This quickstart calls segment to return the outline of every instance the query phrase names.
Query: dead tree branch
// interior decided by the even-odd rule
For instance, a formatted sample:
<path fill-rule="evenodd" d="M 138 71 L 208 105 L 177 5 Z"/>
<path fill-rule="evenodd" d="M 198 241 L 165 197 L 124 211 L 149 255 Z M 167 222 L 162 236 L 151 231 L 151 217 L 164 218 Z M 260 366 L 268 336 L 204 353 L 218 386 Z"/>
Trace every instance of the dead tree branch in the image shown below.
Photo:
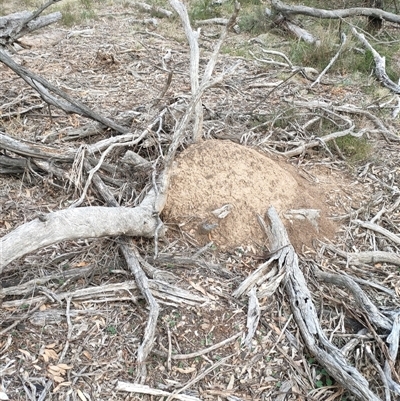
<path fill-rule="evenodd" d="M 109 119 L 98 114 L 79 101 L 70 97 L 70 96 L 43 78 L 31 72 L 14 62 L 4 51 L 0 49 L 0 60 L 22 78 L 25 82 L 39 93 L 44 101 L 49 104 L 61 109 L 67 113 L 74 113 L 91 119 L 100 122 L 105 126 L 124 134 L 129 132 L 128 128 L 119 125 Z M 58 96 L 57 98 L 54 94 Z"/>
<path fill-rule="evenodd" d="M 145 207 L 130 208 L 84 207 L 57 211 L 42 216 L 22 225 L 0 239 L 0 273 L 3 271 L 4 267 L 17 258 L 41 248 L 65 240 L 74 240 L 82 238 L 97 238 L 107 236 L 117 236 L 121 235 L 151 237 L 153 236 L 157 224 L 152 215 L 152 209 Z"/>
<path fill-rule="evenodd" d="M 214 48 L 213 53 L 207 65 L 201 84 L 199 84 L 199 63 L 200 55 L 198 41 L 200 30 L 194 31 L 192 30 L 187 10 L 184 4 L 177 0 L 170 0 L 171 5 L 179 15 L 190 47 L 190 75 L 192 96 L 194 97 L 199 90 L 200 86 L 205 85 L 210 81 L 222 43 L 223 43 L 229 30 L 234 24 L 237 18 L 238 13 L 240 9 L 240 4 L 236 2 L 234 12 L 224 28 L 219 41 Z M 203 122 L 203 111 L 201 103 L 197 102 L 194 110 L 195 118 L 195 122 L 193 130 L 193 141 L 197 142 L 201 139 Z"/>
<path fill-rule="evenodd" d="M 287 5 L 278 0 L 271 0 L 274 11 L 279 12 L 287 16 L 299 14 L 317 18 L 332 19 L 337 19 L 358 16 L 372 17 L 379 18 L 398 24 L 400 24 L 400 16 L 382 10 L 377 8 L 371 8 L 359 7 L 346 9 L 328 10 L 304 6 Z"/>
<path fill-rule="evenodd" d="M 285 228 L 282 223 L 275 209 L 271 206 L 267 213 L 271 226 L 266 228 L 270 243 L 271 249 L 276 250 L 267 263 L 271 264 L 274 259 L 278 263 L 278 267 L 273 274 L 273 269 L 267 274 L 272 278 L 284 274 L 285 289 L 290 301 L 292 312 L 304 341 L 309 351 L 335 380 L 360 400 L 365 401 L 380 401 L 379 397 L 369 389 L 368 382 L 357 369 L 349 364 L 342 353 L 326 336 L 320 325 L 313 298 L 309 290 L 304 276 L 299 266 L 298 257 L 291 244 Z M 370 310 L 374 313 L 375 323 L 386 329 L 390 329 L 394 323 L 391 319 L 381 315 L 377 309 L 353 281 L 344 279 L 340 282 L 348 286 L 354 284 L 352 291 L 362 305 L 364 310 Z"/>
<path fill-rule="evenodd" d="M 400 86 L 393 82 L 389 77 L 386 72 L 386 62 L 385 57 L 380 56 L 380 55 L 370 44 L 365 38 L 363 34 L 358 33 L 356 29 L 352 26 L 352 32 L 355 37 L 373 54 L 375 65 L 375 73 L 379 81 L 387 88 L 396 94 L 400 94 Z"/>
<path fill-rule="evenodd" d="M 44 16 L 38 17 L 46 8 L 61 0 L 50 0 L 50 1 L 38 9 L 36 12 L 32 13 L 28 11 L 24 11 L 0 17 L 0 45 L 5 46 L 11 44 L 24 35 L 31 32 L 54 23 L 62 18 L 62 14 L 59 12 L 52 13 Z"/>

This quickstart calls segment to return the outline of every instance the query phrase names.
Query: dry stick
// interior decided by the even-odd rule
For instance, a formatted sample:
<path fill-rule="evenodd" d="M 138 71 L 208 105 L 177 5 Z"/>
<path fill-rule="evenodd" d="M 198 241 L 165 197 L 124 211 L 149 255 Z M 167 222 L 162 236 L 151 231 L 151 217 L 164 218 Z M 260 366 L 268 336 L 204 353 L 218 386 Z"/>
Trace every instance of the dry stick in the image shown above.
<path fill-rule="evenodd" d="M 400 86 L 393 82 L 389 77 L 386 72 L 385 67 L 386 62 L 385 57 L 380 56 L 380 55 L 370 44 L 365 38 L 363 34 L 358 33 L 356 29 L 352 26 L 352 32 L 355 37 L 373 54 L 375 65 L 375 72 L 378 79 L 383 85 L 396 94 L 400 94 Z"/>
<path fill-rule="evenodd" d="M 315 269 L 314 273 L 318 279 L 319 278 L 326 282 L 345 287 L 345 288 L 351 292 L 356 303 L 371 320 L 375 325 L 386 330 L 392 329 L 393 324 L 389 319 L 379 312 L 378 308 L 374 305 L 365 293 L 353 279 L 347 276 L 342 275 L 323 272 L 319 270 Z"/>
<path fill-rule="evenodd" d="M 204 84 L 208 82 L 211 78 L 213 71 L 215 67 L 218 55 L 221 47 L 226 38 L 229 31 L 234 25 L 237 19 L 238 14 L 240 10 L 240 4 L 235 0 L 235 7 L 234 11 L 222 33 L 216 45 L 215 45 L 213 53 L 206 67 L 201 83 Z"/>
<path fill-rule="evenodd" d="M 162 397 L 161 400 L 165 397 L 172 397 L 177 399 L 181 401 L 202 401 L 200 398 L 188 395 L 180 394 L 173 395 L 172 393 L 163 390 L 151 388 L 146 385 L 117 381 L 116 391 L 123 391 L 135 393 L 153 395 Z"/>
<path fill-rule="evenodd" d="M 265 356 L 266 359 L 273 351 L 278 345 L 283 336 L 284 336 L 286 329 L 291 321 L 293 317 L 293 314 L 291 314 L 288 319 L 281 331 L 281 332 L 278 337 L 273 346 Z"/>
<path fill-rule="evenodd" d="M 325 68 L 319 75 L 315 81 L 311 84 L 310 88 L 311 88 L 317 84 L 319 84 L 321 79 L 329 69 L 335 62 L 339 56 L 346 42 L 347 38 L 344 32 L 341 35 L 341 44 L 337 52 L 334 57 L 333 57 L 329 63 Z"/>
<path fill-rule="evenodd" d="M 92 302 L 101 303 L 108 302 L 112 297 L 112 300 L 136 300 L 138 297 L 138 287 L 136 282 L 132 280 L 128 280 L 121 283 L 107 284 L 97 287 L 93 287 L 80 289 L 63 293 L 57 293 L 57 298 L 61 301 L 65 299 L 69 296 L 76 301 L 85 302 Z M 203 296 L 195 295 L 178 287 L 154 280 L 149 280 L 149 288 L 161 303 L 174 306 L 183 305 L 196 306 L 203 305 L 210 300 Z M 43 301 L 48 302 L 47 296 L 38 296 L 27 299 L 20 299 L 12 301 L 3 301 L 2 308 L 17 308 L 24 304 L 29 305 L 35 304 Z M 128 296 L 118 295 L 124 293 L 128 294 Z M 0 292 L 0 297 L 2 297 L 2 292 Z"/>
<path fill-rule="evenodd" d="M 34 143 L 20 139 L 18 140 L 0 132 L 0 148 L 7 150 L 22 156 L 31 157 L 37 159 L 46 159 L 58 161 L 71 162 L 76 158 L 78 150 L 74 149 L 64 150 L 55 147 L 44 145 L 40 143 Z M 136 134 L 125 134 L 101 140 L 96 143 L 86 146 L 86 150 L 90 154 L 103 151 L 113 144 L 133 141 L 137 141 L 140 136 Z M 143 131 L 148 133 L 151 128 L 151 124 Z"/>
<path fill-rule="evenodd" d="M 391 399 L 390 393 L 389 384 L 384 372 L 376 358 L 372 352 L 370 347 L 366 344 L 364 348 L 365 350 L 367 355 L 371 360 L 375 366 L 381 378 L 384 387 L 385 395 L 385 399 L 386 401 L 390 401 Z"/>
<path fill-rule="evenodd" d="M 12 324 L 6 328 L 0 331 L 0 336 L 2 336 L 9 331 L 18 325 L 18 324 L 27 319 L 36 311 L 47 302 L 48 302 L 48 299 L 45 295 L 35 307 L 34 307 L 28 312 L 20 318 L 19 318 Z M 57 299 L 58 301 L 62 298 L 58 297 L 58 296 L 61 290 L 64 288 L 69 284 L 71 279 L 69 279 L 63 283 L 57 290 Z M 22 304 L 27 302 L 26 298 L 25 300 L 22 300 Z M 0 289 L 0 294 L 1 296 L 1 291 Z M 0 300 L 2 297 L 0 296 Z M 1 274 L 1 269 L 0 272 Z"/>
<path fill-rule="evenodd" d="M 385 360 L 384 371 L 387 379 L 389 383 L 389 387 L 398 394 L 400 394 L 400 385 L 392 379 L 392 368 L 394 363 L 397 359 L 398 351 L 399 347 L 400 329 L 400 315 L 398 312 L 394 318 L 394 322 L 392 330 L 386 340 L 386 343 L 389 344 L 389 360 Z"/>
<path fill-rule="evenodd" d="M 96 113 L 79 101 L 72 98 L 64 92 L 41 77 L 40 77 L 14 62 L 3 50 L 0 50 L 0 60 L 18 75 L 29 85 L 39 93 L 45 102 L 60 108 L 67 113 L 75 113 L 99 122 L 108 127 L 120 133 L 128 133 L 130 129 L 119 125 L 108 119 Z M 66 101 L 58 99 L 49 93 L 48 90 L 56 94 Z"/>
<path fill-rule="evenodd" d="M 395 360 L 393 360 L 387 346 L 386 341 L 385 343 L 379 334 L 375 330 L 375 329 L 367 319 L 365 321 L 366 325 L 379 347 L 385 357 L 385 365 L 384 365 L 386 377 L 392 390 L 396 392 L 400 396 L 400 385 L 392 379 L 392 374 L 395 376 L 396 380 L 400 381 L 400 377 L 396 369 L 395 364 Z M 392 334 L 396 329 L 393 327 Z"/>
<path fill-rule="evenodd" d="M 71 321 L 70 310 L 71 301 L 71 297 L 67 297 L 66 299 L 67 303 L 66 308 L 66 316 L 68 328 L 67 339 L 65 345 L 61 354 L 59 358 L 58 363 L 62 363 L 68 350 L 72 335 L 73 326 Z"/>
<path fill-rule="evenodd" d="M 195 22 L 197 26 L 210 25 L 227 25 L 229 21 L 227 18 L 221 18 L 215 17 L 217 18 L 213 18 L 202 20 L 196 20 Z"/>
<path fill-rule="evenodd" d="M 299 101 L 295 101 L 294 105 L 311 109 L 319 108 L 328 109 L 332 109 L 337 112 L 352 114 L 359 114 L 364 115 L 374 123 L 376 127 L 380 130 L 387 142 L 389 142 L 387 136 L 390 136 L 390 140 L 400 141 L 400 137 L 394 134 L 389 130 L 388 130 L 379 118 L 368 111 L 362 109 L 357 107 L 348 105 L 344 106 L 333 106 L 332 103 L 317 101 L 307 102 Z"/>
<path fill-rule="evenodd" d="M 202 350 L 187 354 L 179 354 L 173 355 L 171 356 L 172 360 L 183 360 L 195 358 L 206 354 L 224 346 L 232 342 L 243 334 L 243 332 L 240 332 L 220 342 Z"/>
<path fill-rule="evenodd" d="M 249 51 L 249 52 L 253 57 L 256 60 L 267 64 L 271 64 L 276 65 L 282 67 L 289 67 L 291 70 L 298 69 L 298 67 L 294 67 L 292 63 L 288 57 L 283 53 L 278 51 L 261 49 L 263 53 L 268 54 L 270 54 L 282 57 L 286 62 L 286 63 L 282 62 L 278 62 L 272 59 L 262 59 L 257 57 L 253 52 Z"/>
<path fill-rule="evenodd" d="M 141 256 L 137 249 L 138 248 L 133 248 L 132 250 L 140 263 L 147 276 L 154 279 L 171 283 L 177 282 L 179 278 L 172 273 L 164 270 L 156 268 L 149 263 L 143 258 Z"/>
<path fill-rule="evenodd" d="M 400 238 L 398 235 L 394 234 L 388 230 L 376 224 L 359 220 L 354 220 L 354 222 L 362 227 L 379 233 L 383 235 L 391 241 L 395 243 L 396 245 L 400 245 Z"/>
<path fill-rule="evenodd" d="M 20 109 L 16 111 L 7 113 L 2 113 L 1 115 L 1 119 L 4 119 L 2 120 L 16 116 L 21 116 L 24 114 L 34 110 L 41 109 L 45 106 L 45 103 L 42 103 L 38 105 L 33 105 L 29 107 L 23 108 L 25 109 Z"/>
<path fill-rule="evenodd" d="M 48 301 L 47 297 L 43 297 L 42 301 L 39 303 L 37 305 L 24 315 L 16 320 L 9 326 L 0 331 L 0 336 L 3 336 L 8 332 L 17 326 L 17 325 L 26 320 L 36 311 Z M 23 302 L 26 303 L 26 302 L 27 301 Z"/>
<path fill-rule="evenodd" d="M 171 359 L 172 355 L 172 343 L 171 332 L 169 326 L 167 327 L 168 343 L 168 349 L 167 364 L 167 368 L 170 373 L 172 369 Z"/>
<path fill-rule="evenodd" d="M 170 11 L 160 7 L 154 5 L 150 5 L 142 2 L 134 2 L 133 5 L 135 5 L 139 8 L 145 11 L 147 11 L 151 13 L 161 14 L 166 17 L 168 18 L 172 17 L 173 13 Z"/>
<path fill-rule="evenodd" d="M 345 113 L 360 114 L 364 115 L 372 121 L 381 132 L 387 142 L 389 142 L 387 136 L 389 136 L 391 140 L 398 141 L 400 141 L 400 137 L 397 135 L 393 133 L 387 128 L 385 126 L 379 118 L 373 114 L 366 110 L 363 110 L 359 108 L 347 106 L 336 106 L 335 105 L 334 110 L 345 112 Z"/>
<path fill-rule="evenodd" d="M 43 277 L 39 277 L 15 286 L 3 288 L 1 290 L 1 294 L 5 296 L 21 296 L 33 292 L 38 286 L 43 285 L 51 281 L 58 281 L 62 279 L 75 279 L 83 277 L 88 275 L 93 271 L 93 267 L 89 266 L 90 267 L 84 267 L 77 269 L 66 270 L 61 273 L 49 274 Z"/>
<path fill-rule="evenodd" d="M 229 30 L 234 24 L 240 9 L 240 4 L 235 1 L 235 10 L 223 31 L 219 40 L 215 46 L 213 53 L 207 65 L 200 86 L 199 83 L 199 50 L 198 45 L 199 29 L 196 33 L 192 30 L 186 8 L 179 0 L 170 0 L 170 4 L 176 11 L 180 17 L 190 46 L 190 72 L 192 97 L 194 97 L 202 85 L 207 85 L 211 78 L 217 59 L 221 47 L 226 37 Z M 201 102 L 197 102 L 195 106 L 195 125 L 193 131 L 193 138 L 194 142 L 198 142 L 202 135 L 203 113 Z"/>
<path fill-rule="evenodd" d="M 368 387 L 368 382 L 360 373 L 357 369 L 348 364 L 340 350 L 328 340 L 320 325 L 311 294 L 307 287 L 304 276 L 298 265 L 298 257 L 291 245 L 282 249 L 279 253 L 279 268 L 286 271 L 286 281 L 285 288 L 290 300 L 291 307 L 293 315 L 308 349 L 333 378 L 354 395 L 363 401 L 381 401 Z M 272 249 L 278 249 L 284 245 L 290 243 L 287 233 L 275 209 L 270 207 L 267 214 L 271 223 L 271 227 L 268 233 Z"/>
<path fill-rule="evenodd" d="M 144 363 L 151 350 L 153 345 L 159 312 L 159 306 L 149 288 L 148 278 L 146 276 L 133 253 L 131 252 L 127 243 L 121 245 L 121 250 L 134 277 L 141 292 L 150 308 L 148 320 L 145 330 L 143 340 L 138 349 L 137 354 L 137 361 L 139 365 L 139 375 L 141 380 L 145 380 L 145 367 Z"/>
<path fill-rule="evenodd" d="M 85 199 L 88 190 L 91 182 L 95 173 L 100 169 L 103 163 L 105 158 L 114 148 L 124 146 L 131 146 L 139 142 L 148 134 L 145 130 L 138 138 L 129 142 L 120 143 L 116 143 L 111 145 L 103 152 L 97 165 L 87 172 L 88 173 L 88 177 L 86 181 L 85 186 L 79 199 L 74 202 L 74 203 L 70 205 L 70 209 L 81 205 Z"/>
<path fill-rule="evenodd" d="M 368 251 L 356 253 L 345 252 L 330 245 L 326 245 L 326 248 L 334 252 L 340 256 L 346 259 L 348 264 L 353 265 L 360 265 L 382 263 L 387 263 L 396 265 L 400 267 L 400 256 L 393 252 L 377 251 Z M 395 296 L 397 294 L 388 292 L 390 294 Z M 391 291 L 386 289 L 385 292 Z"/>
<path fill-rule="evenodd" d="M 36 158 L 43 159 L 50 159 L 63 161 L 67 162 L 67 161 L 71 162 L 74 158 L 76 154 L 76 151 L 63 151 L 54 147 L 47 146 L 22 140 L 18 140 L 0 132 L 0 148 L 11 151 L 19 155 Z"/>
<path fill-rule="evenodd" d="M 186 7 L 183 3 L 177 0 L 169 0 L 171 5 L 179 15 L 190 47 L 190 70 L 191 92 L 194 97 L 199 88 L 199 63 L 200 53 L 198 44 L 198 40 L 200 33 L 200 28 L 195 33 L 191 27 L 189 18 Z M 201 103 L 196 103 L 195 108 L 195 122 L 193 130 L 193 139 L 195 143 L 201 138 L 203 122 L 203 111 Z"/>
<path fill-rule="evenodd" d="M 235 354 L 231 354 L 215 363 L 194 378 L 190 380 L 181 388 L 175 391 L 168 397 L 166 401 L 170 401 L 175 398 L 180 393 L 191 387 L 193 385 L 202 379 L 214 370 L 216 369 L 223 364 Z"/>
<path fill-rule="evenodd" d="M 145 380 L 145 374 L 144 363 L 151 351 L 153 345 L 159 312 L 159 306 L 149 288 L 149 284 L 148 279 L 141 268 L 137 258 L 130 247 L 131 240 L 125 236 L 120 237 L 120 248 L 133 275 L 140 291 L 141 292 L 150 308 L 149 316 L 143 340 L 138 349 L 138 354 L 137 359 L 139 366 L 139 373 L 141 380 Z M 111 193 L 96 173 L 93 173 L 94 184 L 96 185 L 97 189 L 108 204 L 110 206 L 118 208 L 119 205 Z M 86 170 L 90 166 L 89 162 L 85 162 Z M 93 170 L 91 167 L 89 171 Z"/>
<path fill-rule="evenodd" d="M 169 88 L 171 84 L 173 75 L 173 71 L 169 71 L 168 74 L 167 80 L 160 94 L 156 99 L 153 104 L 153 107 L 157 105 L 165 95 Z"/>
<path fill-rule="evenodd" d="M 284 152 L 278 152 L 286 157 L 291 157 L 299 155 L 314 147 L 319 146 L 322 144 L 324 145 L 331 140 L 348 135 L 348 134 L 352 134 L 355 126 L 353 123 L 348 129 L 341 131 L 334 132 L 325 136 L 321 137 L 310 142 L 299 146 L 297 148 Z"/>

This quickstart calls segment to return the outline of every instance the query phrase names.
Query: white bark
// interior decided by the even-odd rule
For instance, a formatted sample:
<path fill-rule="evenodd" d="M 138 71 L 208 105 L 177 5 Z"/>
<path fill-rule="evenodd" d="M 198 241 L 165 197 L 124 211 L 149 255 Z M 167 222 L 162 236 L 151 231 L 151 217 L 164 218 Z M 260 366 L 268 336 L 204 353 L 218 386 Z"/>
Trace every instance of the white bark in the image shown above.
<path fill-rule="evenodd" d="M 170 4 L 178 14 L 181 19 L 187 39 L 189 43 L 190 51 L 190 70 L 191 90 L 192 96 L 195 96 L 199 88 L 199 63 L 200 53 L 198 43 L 198 39 L 200 35 L 200 28 L 196 31 L 192 30 L 187 10 L 184 4 L 177 0 L 170 0 Z M 195 122 L 193 132 L 193 138 L 196 143 L 201 138 L 203 122 L 203 112 L 201 103 L 196 103 L 195 108 Z"/>
<path fill-rule="evenodd" d="M 300 14 L 318 18 L 333 19 L 339 19 L 348 17 L 359 16 L 382 18 L 383 19 L 395 23 L 400 24 L 400 16 L 375 8 L 358 7 L 354 8 L 330 10 L 314 8 L 314 7 L 288 5 L 283 3 L 279 0 L 271 0 L 272 5 L 274 10 L 285 15 L 293 15 Z"/>
<path fill-rule="evenodd" d="M 373 54 L 375 65 L 375 73 L 378 79 L 383 85 L 396 94 L 400 94 L 400 86 L 394 82 L 390 79 L 386 72 L 386 61 L 385 57 L 383 57 L 372 47 L 363 34 L 358 33 L 356 29 L 352 26 L 352 32 L 355 37 Z"/>
<path fill-rule="evenodd" d="M 152 216 L 152 208 L 142 207 L 132 208 L 85 207 L 81 208 L 63 210 L 44 215 L 19 227 L 0 239 L 0 275 L 5 266 L 14 260 L 38 249 L 61 241 L 122 235 L 135 236 L 153 237 L 157 222 Z"/>

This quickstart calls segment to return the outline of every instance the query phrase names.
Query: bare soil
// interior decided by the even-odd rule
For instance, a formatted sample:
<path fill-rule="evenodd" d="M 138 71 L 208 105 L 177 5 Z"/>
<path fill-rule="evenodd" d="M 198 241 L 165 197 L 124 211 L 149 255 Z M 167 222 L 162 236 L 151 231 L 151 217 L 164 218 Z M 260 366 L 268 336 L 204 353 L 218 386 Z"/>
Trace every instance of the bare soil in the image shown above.
<path fill-rule="evenodd" d="M 227 141 L 208 140 L 202 143 L 191 146 L 179 155 L 172 173 L 172 178 L 164 214 L 167 223 L 174 222 L 185 232 L 202 245 L 211 239 L 223 250 L 233 249 L 240 246 L 251 246 L 258 248 L 267 246 L 265 234 L 257 221 L 257 215 L 264 216 L 267 209 L 272 205 L 284 220 L 292 242 L 299 251 L 305 246 L 312 247 L 312 241 L 318 238 L 332 240 L 336 231 L 335 226 L 329 218 L 330 211 L 325 199 L 327 194 L 326 189 L 313 185 L 298 174 L 297 170 L 283 160 L 275 159 L 262 154 L 256 150 Z M 285 219 L 287 212 L 294 209 L 318 209 L 319 217 L 316 225 L 308 219 Z M 227 204 L 232 205 L 232 212 L 225 218 L 219 219 L 211 212 Z M 206 233 L 202 230 L 203 224 L 219 224 L 211 233 Z M 331 182 L 332 187 L 337 188 L 337 183 Z"/>

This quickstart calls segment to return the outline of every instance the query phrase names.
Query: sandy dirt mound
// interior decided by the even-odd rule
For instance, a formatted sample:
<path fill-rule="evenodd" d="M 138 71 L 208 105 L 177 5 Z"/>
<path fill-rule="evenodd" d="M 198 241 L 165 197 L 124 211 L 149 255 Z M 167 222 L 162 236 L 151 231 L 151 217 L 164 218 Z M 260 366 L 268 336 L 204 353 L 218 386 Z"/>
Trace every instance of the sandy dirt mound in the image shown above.
<path fill-rule="evenodd" d="M 212 239 L 222 250 L 249 245 L 268 245 L 256 218 L 257 213 L 264 216 L 268 207 L 273 205 L 282 217 L 292 242 L 299 251 L 303 245 L 311 246 L 313 238 L 333 237 L 335 230 L 333 223 L 326 218 L 329 212 L 324 200 L 325 195 L 318 193 L 317 189 L 297 174 L 296 170 L 286 163 L 273 160 L 255 150 L 227 141 L 210 140 L 189 147 L 179 155 L 173 168 L 167 202 L 164 212 L 164 218 L 167 223 L 177 223 L 184 232 L 189 234 L 201 244 Z M 320 209 L 317 225 L 306 219 L 301 220 L 293 217 L 284 217 L 290 209 Z M 219 219 L 211 212 L 227 204 L 233 205 L 231 211 L 227 217 Z M 207 233 L 207 224 L 218 224 L 213 230 Z"/>

